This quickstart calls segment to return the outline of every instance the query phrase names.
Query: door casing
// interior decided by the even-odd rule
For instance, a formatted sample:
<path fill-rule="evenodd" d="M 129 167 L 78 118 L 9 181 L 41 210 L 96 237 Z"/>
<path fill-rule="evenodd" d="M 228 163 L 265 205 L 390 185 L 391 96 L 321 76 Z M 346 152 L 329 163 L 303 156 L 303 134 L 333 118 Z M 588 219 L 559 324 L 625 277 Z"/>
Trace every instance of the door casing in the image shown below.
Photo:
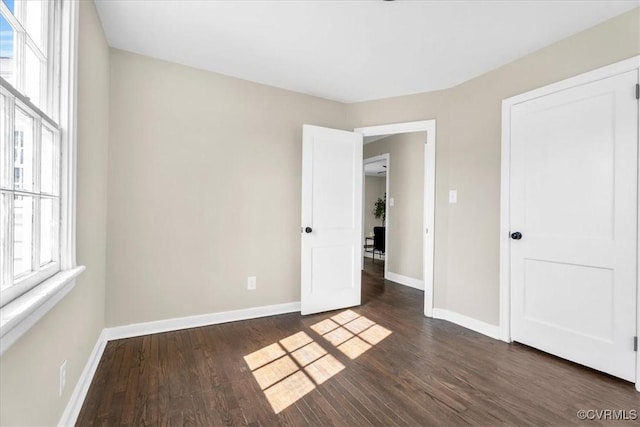
<path fill-rule="evenodd" d="M 500 314 L 499 318 L 500 338 L 506 342 L 511 342 L 511 313 L 510 250 L 510 173 L 511 139 L 510 135 L 511 123 L 511 106 L 536 98 L 626 72 L 635 70 L 640 76 L 640 55 L 603 67 L 503 100 L 502 107 L 501 177 L 500 239 L 500 298 Z M 636 390 L 640 391 L 640 351 L 636 355 Z M 637 275 L 636 280 L 636 314 L 640 306 L 639 279 Z M 636 315 L 636 336 L 640 330 L 640 316 Z M 640 266 L 640 251 L 638 251 L 637 265 Z M 638 122 L 640 125 L 640 107 L 638 113 Z M 640 190 L 640 173 L 638 178 L 638 187 Z M 630 92 L 636 89 L 629 87 Z"/>
<path fill-rule="evenodd" d="M 423 245 L 423 271 L 424 293 L 424 314 L 428 317 L 433 317 L 434 267 L 435 217 L 435 195 L 436 161 L 435 157 L 436 149 L 436 119 L 428 120 L 381 125 L 357 128 L 353 130 L 363 135 L 363 137 L 388 135 L 426 131 L 426 138 L 424 154 L 424 172 Z"/>
<path fill-rule="evenodd" d="M 387 172 L 385 176 L 385 194 L 389 194 L 390 182 L 390 153 L 386 153 L 381 155 L 375 156 L 363 160 L 363 166 L 372 163 L 377 162 L 381 160 L 385 160 L 387 168 Z M 366 189 L 365 181 L 366 175 L 364 175 L 364 166 L 363 169 L 363 225 L 362 223 L 363 229 L 363 248 L 365 243 L 365 236 L 364 221 L 365 209 L 369 209 L 365 205 L 365 187 Z M 390 214 L 389 206 L 387 201 L 386 210 L 385 233 L 385 241 L 388 249 L 389 235 L 389 227 L 388 229 Z M 384 274 L 384 278 L 387 279 L 388 265 L 389 265 L 388 260 L 388 250 L 385 254 Z M 363 251 L 362 264 L 362 270 L 364 270 L 364 253 Z"/>

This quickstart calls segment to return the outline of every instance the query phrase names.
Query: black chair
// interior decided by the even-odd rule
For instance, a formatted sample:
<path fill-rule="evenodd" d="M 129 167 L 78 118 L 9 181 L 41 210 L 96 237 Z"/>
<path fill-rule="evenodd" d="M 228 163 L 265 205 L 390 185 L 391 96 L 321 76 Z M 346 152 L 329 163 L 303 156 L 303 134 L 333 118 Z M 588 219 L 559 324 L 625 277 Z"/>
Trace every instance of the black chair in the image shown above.
<path fill-rule="evenodd" d="M 378 227 L 373 227 L 374 236 L 373 253 L 372 258 L 373 256 L 373 262 L 375 262 L 375 255 L 377 251 L 381 256 L 385 254 L 386 247 L 385 234 L 385 227 L 376 226 Z"/>

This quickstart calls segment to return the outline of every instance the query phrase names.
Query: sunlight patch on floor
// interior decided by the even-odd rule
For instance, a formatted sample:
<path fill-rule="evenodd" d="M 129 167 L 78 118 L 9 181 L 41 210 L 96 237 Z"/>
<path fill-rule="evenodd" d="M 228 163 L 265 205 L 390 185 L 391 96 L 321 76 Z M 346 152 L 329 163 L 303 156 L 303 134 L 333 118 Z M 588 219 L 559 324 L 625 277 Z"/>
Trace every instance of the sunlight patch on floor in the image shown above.
<path fill-rule="evenodd" d="M 276 343 L 274 343 L 244 357 L 247 364 L 252 371 L 264 365 L 281 357 L 286 354 L 284 350 Z"/>
<path fill-rule="evenodd" d="M 289 353 L 313 341 L 306 333 L 301 331 L 280 341 L 280 343 Z"/>
<path fill-rule="evenodd" d="M 372 321 L 365 317 L 360 317 L 343 326 L 353 333 L 358 334 L 376 324 Z"/>
<path fill-rule="evenodd" d="M 285 409 L 344 369 L 344 365 L 304 331 L 300 331 L 243 357 L 253 375 L 276 414 Z M 348 309 L 338 314 L 312 325 L 311 329 L 321 336 L 351 360 L 356 359 L 388 336 L 393 332 Z"/>
<path fill-rule="evenodd" d="M 285 356 L 260 368 L 253 372 L 255 378 L 263 391 L 270 386 L 290 375 L 298 370 L 298 368 L 294 361 L 289 356 Z"/>
<path fill-rule="evenodd" d="M 333 356 L 328 354 L 305 368 L 305 370 L 313 379 L 318 385 L 323 383 L 345 368 L 346 367 Z"/>
<path fill-rule="evenodd" d="M 335 346 L 337 346 L 341 344 L 349 339 L 353 337 L 353 334 L 341 327 L 340 327 L 322 336 L 328 341 Z"/>
<path fill-rule="evenodd" d="M 379 325 L 367 318 L 356 313 L 351 310 L 346 310 L 330 318 L 317 323 L 310 327 L 319 334 L 349 358 L 353 360 L 380 342 L 393 332 Z"/>
<path fill-rule="evenodd" d="M 311 326 L 311 327 L 314 331 L 320 335 L 323 335 L 333 330 L 339 326 L 338 324 L 334 322 L 330 319 L 326 319 L 322 321 Z"/>
<path fill-rule="evenodd" d="M 359 334 L 359 336 L 372 345 L 376 345 L 392 333 L 391 331 L 379 325 L 373 325 L 373 326 Z"/>
<path fill-rule="evenodd" d="M 327 351 L 315 342 L 313 342 L 297 350 L 292 353 L 293 358 L 297 361 L 299 365 L 303 367 L 313 362 L 328 353 Z"/>
<path fill-rule="evenodd" d="M 346 310 L 330 318 L 333 320 L 338 323 L 338 324 L 343 325 L 361 316 L 351 310 Z"/>
<path fill-rule="evenodd" d="M 270 403 L 273 409 L 276 414 L 280 412 L 314 389 L 316 388 L 314 384 L 303 372 L 298 371 L 265 391 L 265 395 Z"/>
<path fill-rule="evenodd" d="M 352 360 L 356 358 L 371 348 L 372 346 L 367 343 L 358 337 L 354 337 L 337 347 L 341 351 Z"/>

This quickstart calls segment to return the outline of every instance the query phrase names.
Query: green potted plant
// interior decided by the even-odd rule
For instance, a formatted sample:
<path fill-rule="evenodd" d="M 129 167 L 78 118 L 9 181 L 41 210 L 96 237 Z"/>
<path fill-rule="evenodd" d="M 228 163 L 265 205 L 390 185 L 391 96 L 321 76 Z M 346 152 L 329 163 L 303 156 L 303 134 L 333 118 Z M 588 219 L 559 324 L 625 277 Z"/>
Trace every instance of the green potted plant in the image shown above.
<path fill-rule="evenodd" d="M 383 198 L 378 198 L 377 200 L 374 204 L 374 208 L 373 212 L 372 212 L 375 218 L 379 220 L 382 219 L 382 223 L 383 227 L 385 225 L 386 215 L 386 193 L 385 193 Z"/>

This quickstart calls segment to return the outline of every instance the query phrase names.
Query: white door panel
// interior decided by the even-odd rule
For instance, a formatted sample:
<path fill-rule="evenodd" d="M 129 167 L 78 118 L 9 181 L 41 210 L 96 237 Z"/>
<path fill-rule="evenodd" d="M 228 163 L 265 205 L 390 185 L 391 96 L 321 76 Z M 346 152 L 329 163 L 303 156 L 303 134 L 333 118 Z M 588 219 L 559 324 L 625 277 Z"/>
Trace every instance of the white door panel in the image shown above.
<path fill-rule="evenodd" d="M 524 318 L 569 332 L 575 333 L 602 340 L 611 341 L 613 337 L 613 322 L 611 317 L 601 317 L 592 315 L 601 311 L 601 306 L 610 307 L 613 302 L 613 273 L 612 269 L 590 267 L 559 262 L 553 262 L 526 258 L 524 266 Z M 561 301 L 575 301 L 572 305 L 564 306 L 549 303 L 548 299 L 550 295 Z M 576 291 L 575 283 L 579 283 L 580 291 L 588 294 L 591 298 L 573 298 Z"/>
<path fill-rule="evenodd" d="M 313 207 L 311 211 L 311 220 L 316 228 L 326 230 L 350 229 L 354 227 L 355 218 L 353 211 L 355 202 L 354 193 L 353 159 L 356 148 L 349 142 L 329 137 L 316 137 L 312 145 L 313 153 L 312 187 L 313 197 Z"/>
<path fill-rule="evenodd" d="M 362 136 L 356 133 L 305 125 L 303 131 L 302 215 L 301 312 L 307 314 L 343 308 L 360 304 L 361 288 L 360 266 L 362 231 Z M 306 233 L 307 226 L 311 231 Z"/>
<path fill-rule="evenodd" d="M 638 79 L 636 70 L 551 94 L 515 105 L 511 110 L 511 172 L 510 217 L 511 230 L 522 232 L 522 240 L 511 240 L 512 339 L 628 380 L 635 380 L 635 354 L 633 350 L 633 338 L 636 334 L 637 194 L 637 132 L 638 108 L 633 89 Z"/>

